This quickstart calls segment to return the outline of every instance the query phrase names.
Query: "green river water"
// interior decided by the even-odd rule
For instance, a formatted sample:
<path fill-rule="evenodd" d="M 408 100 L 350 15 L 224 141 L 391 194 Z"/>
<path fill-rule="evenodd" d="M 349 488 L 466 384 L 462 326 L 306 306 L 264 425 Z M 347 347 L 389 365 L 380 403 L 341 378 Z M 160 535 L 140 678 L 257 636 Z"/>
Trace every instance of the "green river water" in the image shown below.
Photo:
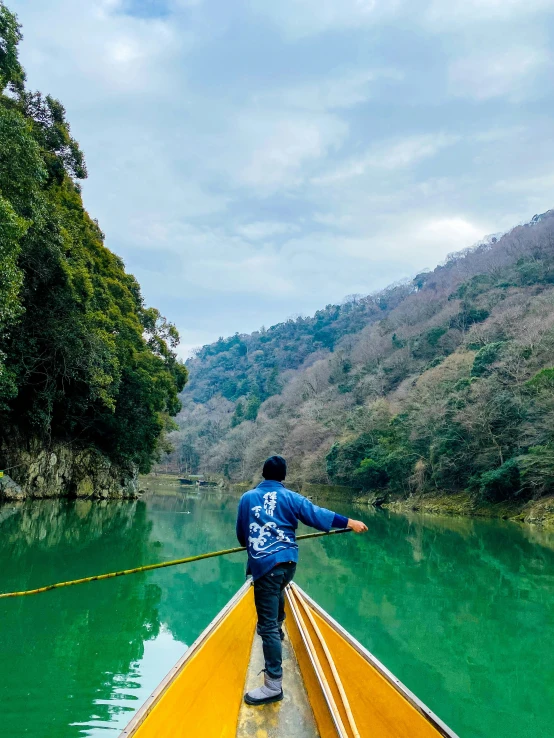
<path fill-rule="evenodd" d="M 344 514 L 363 518 L 370 528 L 365 536 L 350 535 L 303 542 L 296 581 L 463 738 L 551 738 L 554 734 L 554 535 L 516 524 L 456 518 L 410 517 L 370 511 L 335 502 L 327 505 Z M 116 736 L 140 704 L 244 580 L 244 554 L 56 591 L 33 597 L 0 601 L 0 733 L 1 737 L 63 738 Z M 161 486 L 137 502 L 39 501 L 0 507 L 0 591 L 9 591 L 198 553 L 235 545 L 234 522 L 237 499 L 224 493 L 183 493 L 177 487 Z"/>

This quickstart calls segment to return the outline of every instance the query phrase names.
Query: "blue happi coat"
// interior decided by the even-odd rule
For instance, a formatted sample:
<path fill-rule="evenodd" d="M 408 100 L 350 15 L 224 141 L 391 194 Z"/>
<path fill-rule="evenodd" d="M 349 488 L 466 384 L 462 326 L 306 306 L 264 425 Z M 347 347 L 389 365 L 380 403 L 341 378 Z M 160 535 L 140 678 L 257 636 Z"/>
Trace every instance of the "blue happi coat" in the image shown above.
<path fill-rule="evenodd" d="M 303 496 L 284 487 L 282 483 L 271 480 L 264 480 L 254 489 L 243 494 L 239 503 L 236 529 L 237 537 L 241 545 L 248 548 L 248 572 L 252 574 L 254 580 L 264 575 L 278 564 L 291 561 L 298 562 L 298 546 L 296 542 L 296 532 L 298 521 L 322 531 L 328 531 L 333 527 L 345 528 L 348 521 L 344 516 L 338 515 L 327 509 L 316 506 Z"/>

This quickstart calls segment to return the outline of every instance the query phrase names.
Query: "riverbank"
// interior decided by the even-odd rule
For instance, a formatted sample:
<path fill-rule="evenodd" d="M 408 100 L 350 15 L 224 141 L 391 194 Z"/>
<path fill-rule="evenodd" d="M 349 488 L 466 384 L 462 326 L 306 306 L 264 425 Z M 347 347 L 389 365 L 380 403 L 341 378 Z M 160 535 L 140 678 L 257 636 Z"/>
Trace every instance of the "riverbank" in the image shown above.
<path fill-rule="evenodd" d="M 319 499 L 334 501 L 338 500 L 352 502 L 359 493 L 356 489 L 340 485 L 321 484 L 302 482 L 287 478 L 285 485 L 289 488 L 315 501 Z M 253 482 L 229 483 L 229 489 L 235 493 L 242 494 L 257 485 Z"/>
<path fill-rule="evenodd" d="M 316 484 L 297 482 L 287 479 L 287 486 L 320 504 L 341 502 L 366 507 L 381 507 L 396 513 L 419 512 L 428 514 L 484 518 L 493 518 L 523 522 L 554 529 L 554 496 L 548 496 L 538 500 L 526 501 L 478 502 L 470 493 L 414 495 L 407 498 L 388 498 L 381 493 L 362 493 L 354 488 L 337 485 Z M 150 485 L 170 484 L 180 488 L 179 479 L 176 475 L 163 475 L 155 476 L 151 475 L 141 478 L 142 486 L 148 489 Z M 238 496 L 254 486 L 253 482 L 239 482 L 222 485 L 223 489 Z"/>
<path fill-rule="evenodd" d="M 476 500 L 468 493 L 414 496 L 404 499 L 398 499 L 385 502 L 380 506 L 394 512 L 420 512 L 432 514 L 504 519 L 544 526 L 554 528 L 554 496 L 550 496 L 537 500 L 528 501 L 524 503 L 515 501 L 489 502 L 480 502 Z M 371 502 L 360 497 L 358 501 Z"/>

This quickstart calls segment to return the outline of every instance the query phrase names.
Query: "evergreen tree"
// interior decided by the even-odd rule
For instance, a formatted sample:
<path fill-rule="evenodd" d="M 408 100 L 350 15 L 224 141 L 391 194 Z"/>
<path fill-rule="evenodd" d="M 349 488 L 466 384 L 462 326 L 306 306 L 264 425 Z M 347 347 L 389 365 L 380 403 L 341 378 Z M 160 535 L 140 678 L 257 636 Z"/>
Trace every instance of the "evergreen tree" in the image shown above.
<path fill-rule="evenodd" d="M 0 0 L 0 271 L 0 440 L 24 442 L 32 438 L 46 442 L 52 439 L 84 446 L 95 446 L 116 461 L 132 461 L 144 472 L 150 468 L 165 430 L 180 407 L 177 395 L 187 380 L 187 369 L 176 357 L 177 331 L 154 309 L 145 307 L 137 281 L 125 271 L 123 262 L 104 245 L 104 235 L 83 207 L 78 180 L 87 177 L 84 157 L 70 130 L 63 107 L 58 100 L 25 90 L 25 75 L 18 61 L 17 45 L 22 36 L 16 18 Z"/>

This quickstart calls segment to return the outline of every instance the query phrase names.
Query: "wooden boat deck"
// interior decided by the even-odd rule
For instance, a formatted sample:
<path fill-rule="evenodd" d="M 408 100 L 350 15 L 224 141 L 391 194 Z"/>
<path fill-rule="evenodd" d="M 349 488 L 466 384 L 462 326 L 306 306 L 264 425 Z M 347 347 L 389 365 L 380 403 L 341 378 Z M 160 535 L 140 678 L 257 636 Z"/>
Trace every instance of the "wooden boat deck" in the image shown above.
<path fill-rule="evenodd" d="M 242 704 L 239 715 L 236 738 L 319 738 L 314 717 L 295 655 L 287 633 L 283 645 L 284 697 L 281 702 L 262 707 L 255 707 Z M 255 635 L 253 642 L 249 666 L 246 679 L 245 692 L 261 685 L 263 675 L 259 674 L 264 666 L 261 638 Z"/>
<path fill-rule="evenodd" d="M 247 581 L 189 649 L 146 701 L 121 734 L 121 738 L 458 738 L 455 734 L 371 654 L 296 585 L 291 584 L 286 591 L 287 635 L 284 644 L 284 701 L 258 708 L 242 704 L 244 691 L 260 685 L 263 662 L 261 641 L 255 634 L 256 616 L 252 585 Z"/>

